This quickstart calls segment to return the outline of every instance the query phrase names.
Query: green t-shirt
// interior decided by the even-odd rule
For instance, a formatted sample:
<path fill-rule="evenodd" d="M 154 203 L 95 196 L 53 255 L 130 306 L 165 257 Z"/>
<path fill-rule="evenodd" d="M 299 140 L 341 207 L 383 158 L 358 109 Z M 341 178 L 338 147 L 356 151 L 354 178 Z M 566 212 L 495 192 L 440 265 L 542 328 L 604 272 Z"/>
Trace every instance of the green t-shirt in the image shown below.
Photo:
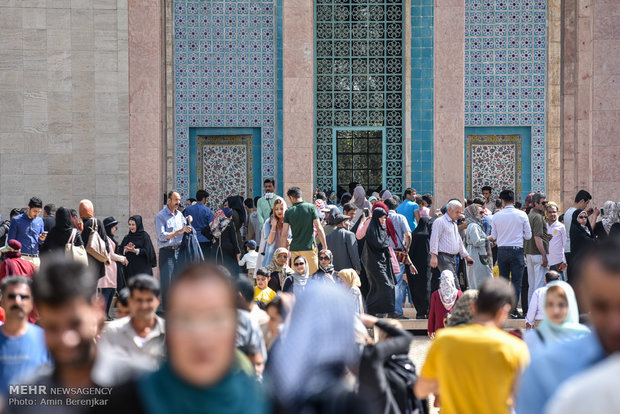
<path fill-rule="evenodd" d="M 287 209 L 284 218 L 284 223 L 288 223 L 291 229 L 292 237 L 292 241 L 290 247 L 290 251 L 308 251 L 313 249 L 314 242 L 313 229 L 313 220 L 318 219 L 319 218 L 317 209 L 315 205 L 302 201 L 295 204 Z"/>
<path fill-rule="evenodd" d="M 534 236 L 543 238 L 542 239 L 545 251 L 548 255 L 549 250 L 548 246 L 549 242 L 547 226 L 543 214 L 536 210 L 533 207 L 528 216 L 529 221 L 532 233 L 532 236 L 530 240 L 525 240 L 524 249 L 525 254 L 534 255 L 541 255 L 536 245 Z"/>

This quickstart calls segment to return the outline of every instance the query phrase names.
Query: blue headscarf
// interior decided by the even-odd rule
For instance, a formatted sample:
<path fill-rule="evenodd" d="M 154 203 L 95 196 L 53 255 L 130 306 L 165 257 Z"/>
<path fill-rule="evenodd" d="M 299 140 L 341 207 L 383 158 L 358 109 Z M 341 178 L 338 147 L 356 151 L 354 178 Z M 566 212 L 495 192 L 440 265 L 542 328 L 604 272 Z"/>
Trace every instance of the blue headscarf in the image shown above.
<path fill-rule="evenodd" d="M 541 322 L 537 329 L 543 338 L 546 344 L 564 342 L 584 336 L 591 331 L 588 327 L 579 323 L 579 313 L 575 294 L 572 288 L 568 283 L 561 281 L 553 281 L 547 285 L 548 289 L 554 286 L 559 286 L 565 293 L 568 304 L 568 312 L 566 318 L 562 323 L 558 324 L 551 322 L 548 317 L 545 305 L 545 318 Z M 547 293 L 545 293 L 544 303 L 546 304 L 546 297 Z"/>

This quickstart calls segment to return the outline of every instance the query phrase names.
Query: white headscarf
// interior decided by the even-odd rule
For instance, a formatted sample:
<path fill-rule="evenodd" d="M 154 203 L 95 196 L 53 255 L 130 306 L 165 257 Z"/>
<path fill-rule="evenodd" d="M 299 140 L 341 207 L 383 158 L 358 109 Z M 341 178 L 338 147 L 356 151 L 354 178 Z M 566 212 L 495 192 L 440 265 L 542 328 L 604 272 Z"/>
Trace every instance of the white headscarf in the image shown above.
<path fill-rule="evenodd" d="M 607 234 L 609 234 L 612 225 L 618 222 L 618 216 L 617 203 L 610 201 L 606 201 L 603 206 L 603 213 L 601 222 Z"/>
<path fill-rule="evenodd" d="M 450 310 L 454 305 L 457 299 L 458 294 L 458 290 L 455 285 L 454 276 L 453 272 L 449 270 L 444 270 L 441 274 L 440 279 L 439 296 L 442 303 L 446 310 Z"/>

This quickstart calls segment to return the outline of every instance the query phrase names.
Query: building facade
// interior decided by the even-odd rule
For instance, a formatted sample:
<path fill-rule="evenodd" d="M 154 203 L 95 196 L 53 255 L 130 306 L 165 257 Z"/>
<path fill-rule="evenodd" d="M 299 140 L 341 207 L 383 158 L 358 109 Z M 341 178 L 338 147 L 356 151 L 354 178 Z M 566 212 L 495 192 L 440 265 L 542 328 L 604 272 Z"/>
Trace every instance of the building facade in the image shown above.
<path fill-rule="evenodd" d="M 82 197 L 94 200 L 97 215 L 115 215 L 123 224 L 129 215 L 141 213 L 149 227 L 168 189 L 178 189 L 185 199 L 203 187 L 210 192 L 209 204 L 216 206 L 228 194 L 259 195 L 265 178 L 275 178 L 278 192 L 297 184 L 309 195 L 316 188 L 342 191 L 354 180 L 369 189 L 388 188 L 396 194 L 408 187 L 434 194 L 439 205 L 451 197 L 478 196 L 483 185 L 514 189 L 519 199 L 536 190 L 567 207 L 578 188 L 590 189 L 599 205 L 608 199 L 620 200 L 620 180 L 612 168 L 620 164 L 620 57 L 620 5 L 610 0 L 78 0 L 24 0 L 3 2 L 0 6 L 0 164 L 0 211 L 6 214 L 36 193 L 46 202 L 75 206 Z"/>

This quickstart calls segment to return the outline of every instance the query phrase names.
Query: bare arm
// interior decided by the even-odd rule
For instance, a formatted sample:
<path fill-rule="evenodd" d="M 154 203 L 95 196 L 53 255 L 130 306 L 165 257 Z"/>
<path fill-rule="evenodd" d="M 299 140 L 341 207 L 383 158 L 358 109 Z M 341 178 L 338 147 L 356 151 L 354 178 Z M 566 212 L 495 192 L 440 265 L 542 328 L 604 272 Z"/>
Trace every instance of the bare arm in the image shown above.
<path fill-rule="evenodd" d="M 324 249 L 328 249 L 325 234 L 323 227 L 322 227 L 319 219 L 313 219 L 313 224 L 318 234 L 317 234 L 323 248 Z"/>
<path fill-rule="evenodd" d="M 420 376 L 417 380 L 414 387 L 414 392 L 416 396 L 420 399 L 425 399 L 430 394 L 437 394 L 439 389 L 437 380 L 433 380 L 425 378 Z"/>
<path fill-rule="evenodd" d="M 285 247 L 288 245 L 287 242 L 287 238 L 289 230 L 289 225 L 288 223 L 284 223 L 282 229 L 280 244 L 281 246 Z"/>
<path fill-rule="evenodd" d="M 538 250 L 541 255 L 543 260 L 542 265 L 543 267 L 547 267 L 547 257 L 542 238 L 538 236 L 534 236 L 535 243 Z"/>
<path fill-rule="evenodd" d="M 267 243 L 270 244 L 274 243 L 275 241 L 277 231 L 276 226 L 275 224 L 274 226 L 274 222 L 273 219 L 270 223 L 270 232 L 268 236 Z"/>

